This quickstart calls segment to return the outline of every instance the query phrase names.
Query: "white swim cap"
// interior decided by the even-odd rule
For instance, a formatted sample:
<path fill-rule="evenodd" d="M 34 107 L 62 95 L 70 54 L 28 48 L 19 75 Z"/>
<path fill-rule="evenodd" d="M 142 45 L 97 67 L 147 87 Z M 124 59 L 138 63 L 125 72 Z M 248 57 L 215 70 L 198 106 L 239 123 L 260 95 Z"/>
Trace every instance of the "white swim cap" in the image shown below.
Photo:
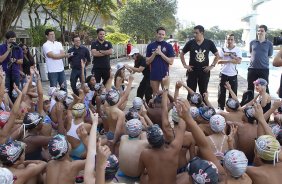
<path fill-rule="evenodd" d="M 210 121 L 210 126 L 213 131 L 217 133 L 222 132 L 224 129 L 226 125 L 225 118 L 222 116 L 217 114 L 215 115 L 214 115 L 211 117 L 209 123 Z"/>
<path fill-rule="evenodd" d="M 231 174 L 233 177 L 237 178 L 243 175 L 246 171 L 248 164 L 248 160 L 246 156 L 242 151 L 236 150 L 229 150 L 225 155 L 224 160 L 224 164 L 227 169 Z"/>
<path fill-rule="evenodd" d="M 139 97 L 135 97 L 133 100 L 133 106 L 136 110 L 140 110 L 143 104 L 143 100 Z"/>
<path fill-rule="evenodd" d="M 193 119 L 195 119 L 198 115 L 199 117 L 199 109 L 196 107 L 192 106 L 191 108 L 190 106 L 190 112 Z"/>
<path fill-rule="evenodd" d="M 6 168 L 4 168 L 0 167 L 0 183 L 3 184 L 13 184 L 14 179 L 13 176 L 12 172 Z"/>

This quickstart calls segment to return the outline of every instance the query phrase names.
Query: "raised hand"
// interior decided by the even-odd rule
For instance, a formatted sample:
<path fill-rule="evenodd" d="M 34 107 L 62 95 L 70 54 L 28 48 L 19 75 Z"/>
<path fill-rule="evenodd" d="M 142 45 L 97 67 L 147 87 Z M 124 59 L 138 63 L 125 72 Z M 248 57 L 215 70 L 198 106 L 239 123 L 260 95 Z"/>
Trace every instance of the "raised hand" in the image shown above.
<path fill-rule="evenodd" d="M 101 167 L 99 168 L 106 168 L 107 162 L 107 160 L 111 153 L 110 149 L 107 145 L 103 145 L 102 147 L 101 142 L 101 140 L 99 140 L 97 146 L 97 165 Z"/>
<path fill-rule="evenodd" d="M 227 90 L 231 90 L 231 86 L 228 81 L 227 81 L 224 86 Z"/>
<path fill-rule="evenodd" d="M 190 109 L 190 105 L 187 99 L 182 98 L 178 98 L 175 104 L 176 109 L 179 116 L 180 117 L 183 119 L 185 119 L 190 113 L 189 114 Z"/>
<path fill-rule="evenodd" d="M 183 86 L 183 82 L 181 81 L 177 81 L 175 86 L 178 90 L 179 89 Z"/>

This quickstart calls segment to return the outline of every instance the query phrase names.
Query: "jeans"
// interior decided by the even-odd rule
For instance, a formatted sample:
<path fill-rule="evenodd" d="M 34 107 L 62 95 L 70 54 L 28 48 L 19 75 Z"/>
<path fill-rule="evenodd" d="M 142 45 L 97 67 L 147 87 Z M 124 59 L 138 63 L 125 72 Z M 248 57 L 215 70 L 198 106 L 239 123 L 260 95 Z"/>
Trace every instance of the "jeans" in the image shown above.
<path fill-rule="evenodd" d="M 19 73 L 18 75 L 11 73 L 13 72 L 8 71 L 7 73 L 6 71 L 5 86 L 5 87 L 8 91 L 9 96 L 12 101 L 15 102 L 16 98 L 13 98 L 12 96 L 13 84 L 15 83 L 17 86 L 18 88 L 20 84 L 20 77 Z"/>
<path fill-rule="evenodd" d="M 145 94 L 145 97 L 147 104 L 152 97 L 152 93 L 153 93 L 152 89 L 150 85 L 150 79 L 149 77 L 147 78 L 144 77 L 140 83 L 140 84 L 137 90 L 137 97 L 140 97 L 142 100 Z"/>
<path fill-rule="evenodd" d="M 64 71 L 60 71 L 62 72 L 56 72 L 48 73 L 48 78 L 50 82 L 50 87 L 57 87 L 58 83 L 59 85 L 59 87 L 65 89 L 63 90 L 67 91 L 67 86 L 66 79 Z"/>
<path fill-rule="evenodd" d="M 81 81 L 81 69 L 75 69 L 73 68 L 71 72 L 70 79 L 71 87 L 73 91 L 73 93 L 77 95 L 78 97 L 79 93 L 78 90 L 76 88 L 76 84 L 78 79 L 80 79 L 80 83 Z M 84 71 L 84 79 L 86 75 L 86 68 Z"/>
<path fill-rule="evenodd" d="M 226 98 L 226 88 L 224 87 L 226 82 L 230 82 L 229 83 L 231 86 L 231 88 L 236 95 L 237 95 L 237 90 L 238 84 L 237 79 L 237 75 L 233 76 L 228 76 L 221 73 L 220 74 L 220 83 L 218 87 L 218 107 L 223 110 L 225 106 Z M 231 96 L 229 93 L 229 98 L 231 98 Z"/>
<path fill-rule="evenodd" d="M 249 67 L 247 76 L 248 86 L 248 90 L 254 91 L 254 86 L 253 82 L 259 78 L 263 78 L 264 79 L 268 82 L 270 81 L 268 81 L 269 75 L 269 69 L 258 69 L 250 68 Z M 266 92 L 269 93 L 268 85 L 267 84 Z"/>
<path fill-rule="evenodd" d="M 205 72 L 202 70 L 193 70 L 195 71 L 187 72 L 188 79 L 187 77 L 187 86 L 193 90 L 195 93 L 196 91 L 197 87 L 197 83 L 198 85 L 200 94 L 203 96 L 203 93 L 207 92 L 208 85 L 210 77 L 210 72 Z"/>

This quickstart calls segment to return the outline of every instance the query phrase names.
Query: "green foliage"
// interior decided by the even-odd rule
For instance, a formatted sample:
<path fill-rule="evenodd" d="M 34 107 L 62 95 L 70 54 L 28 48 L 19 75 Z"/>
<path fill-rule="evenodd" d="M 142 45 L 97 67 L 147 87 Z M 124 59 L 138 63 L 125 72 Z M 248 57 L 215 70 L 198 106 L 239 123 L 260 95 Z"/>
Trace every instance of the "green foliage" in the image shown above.
<path fill-rule="evenodd" d="M 119 21 L 117 22 L 119 27 L 121 31 L 133 37 L 137 36 L 137 39 L 143 39 L 147 42 L 149 39 L 153 39 L 155 36 L 155 30 L 160 26 L 164 26 L 167 30 L 166 34 L 168 35 L 172 33 L 176 27 L 176 22 L 174 16 L 176 12 L 176 0 L 143 0 L 137 1 L 129 1 L 126 6 L 121 9 L 118 15 Z"/>
<path fill-rule="evenodd" d="M 56 28 L 49 26 L 39 25 L 32 28 L 28 29 L 28 31 L 32 40 L 31 45 L 35 47 L 40 46 L 42 46 L 46 41 L 45 30 L 48 28 L 55 30 L 56 39 L 59 40 L 60 40 L 60 35 L 61 35 L 59 31 L 58 32 Z"/>
<path fill-rule="evenodd" d="M 130 38 L 131 37 L 127 35 L 122 33 L 116 32 L 115 33 L 111 33 L 107 34 L 105 38 L 113 44 L 123 44 L 127 43 L 127 42 Z"/>

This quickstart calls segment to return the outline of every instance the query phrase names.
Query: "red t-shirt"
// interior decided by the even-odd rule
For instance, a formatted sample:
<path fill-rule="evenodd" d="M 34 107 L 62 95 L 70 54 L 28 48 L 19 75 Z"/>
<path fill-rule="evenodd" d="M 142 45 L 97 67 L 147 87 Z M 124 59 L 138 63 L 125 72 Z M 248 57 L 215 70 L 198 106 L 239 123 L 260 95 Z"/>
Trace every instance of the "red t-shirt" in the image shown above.
<path fill-rule="evenodd" d="M 131 44 L 127 44 L 127 54 L 130 54 L 132 47 L 132 45 Z"/>

